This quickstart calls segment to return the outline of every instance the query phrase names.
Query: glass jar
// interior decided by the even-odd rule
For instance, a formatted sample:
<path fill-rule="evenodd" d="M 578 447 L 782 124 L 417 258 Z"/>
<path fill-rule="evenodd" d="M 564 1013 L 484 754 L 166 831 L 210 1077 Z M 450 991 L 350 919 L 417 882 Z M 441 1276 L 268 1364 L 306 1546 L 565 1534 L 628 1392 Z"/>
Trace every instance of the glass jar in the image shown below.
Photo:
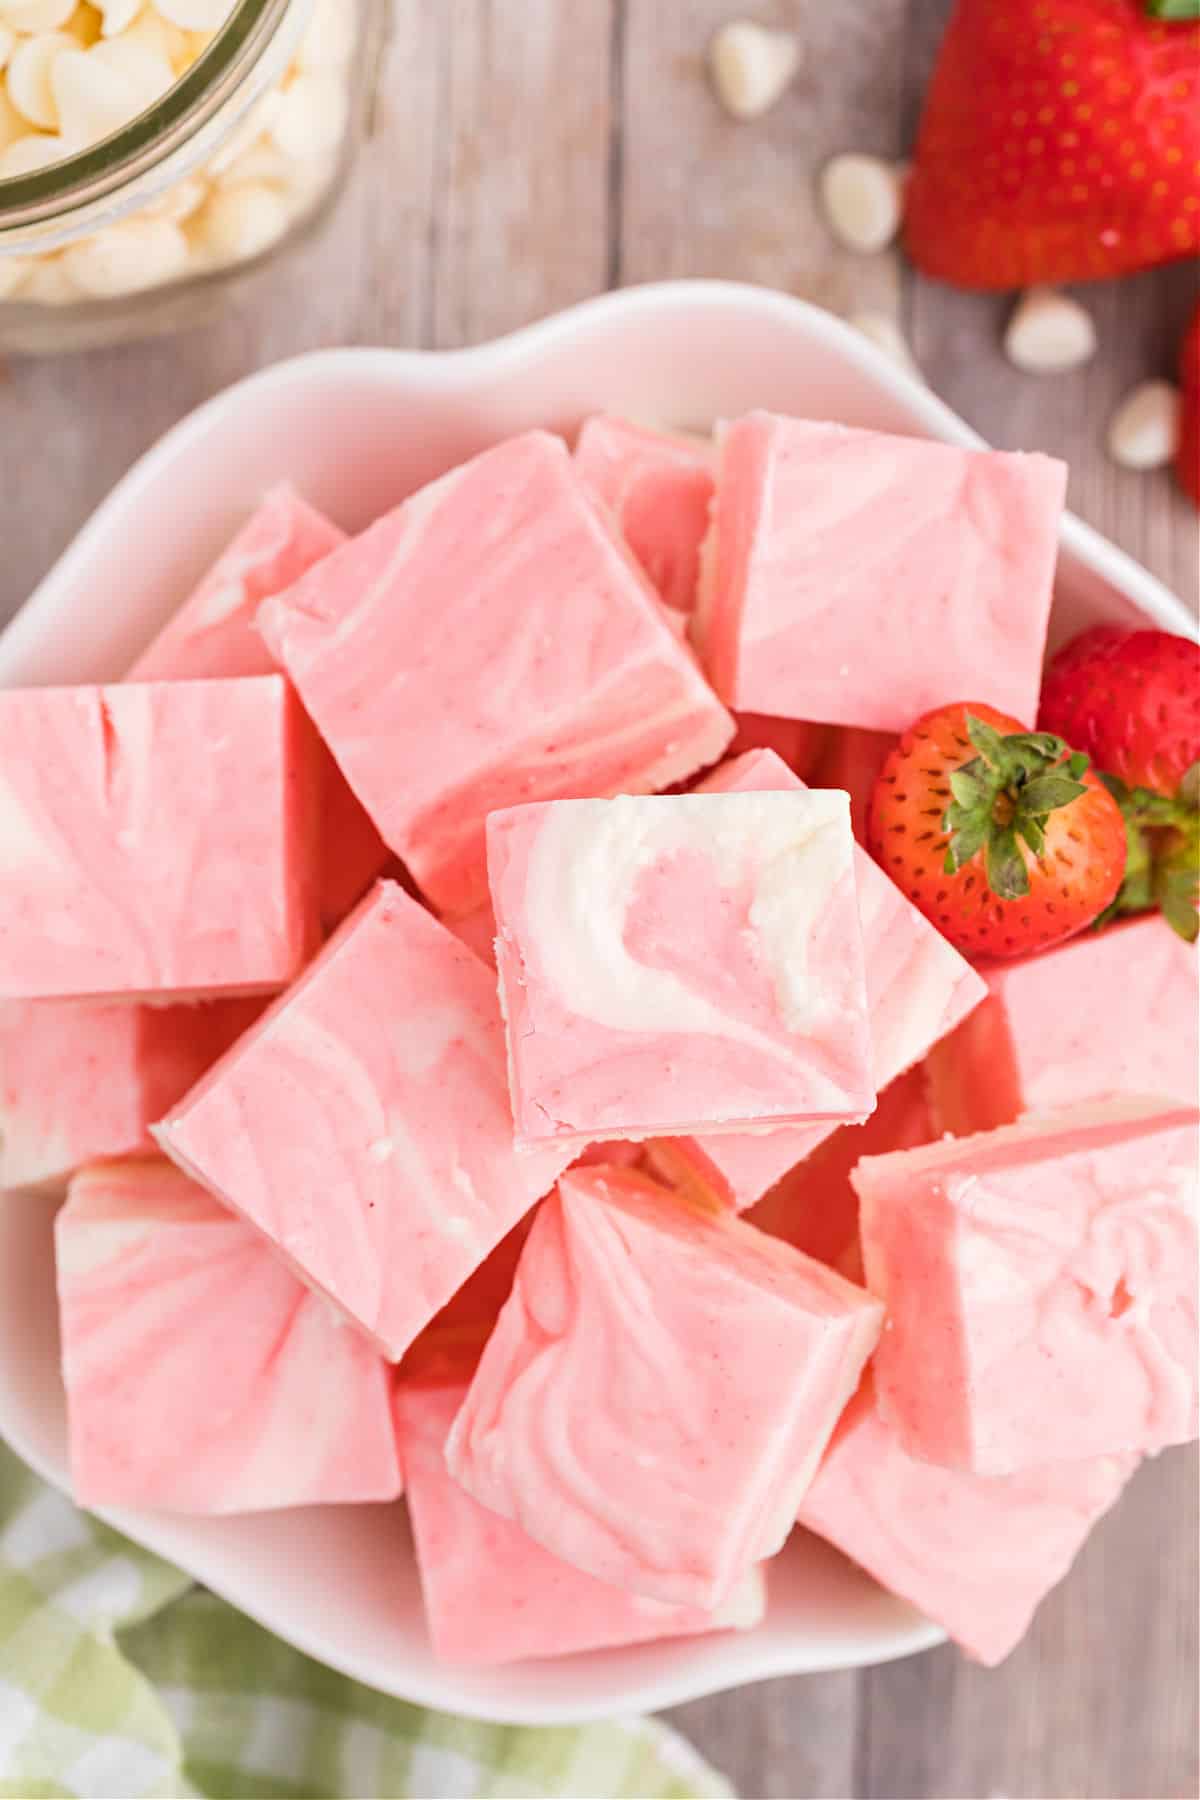
<path fill-rule="evenodd" d="M 384 0 L 76 0 L 0 0 L 0 350 L 41 353 L 114 343 L 193 324 L 210 315 L 267 260 L 318 224 L 340 187 L 362 124 L 369 71 L 378 66 Z M 188 27 L 215 15 L 224 18 L 214 31 Z"/>

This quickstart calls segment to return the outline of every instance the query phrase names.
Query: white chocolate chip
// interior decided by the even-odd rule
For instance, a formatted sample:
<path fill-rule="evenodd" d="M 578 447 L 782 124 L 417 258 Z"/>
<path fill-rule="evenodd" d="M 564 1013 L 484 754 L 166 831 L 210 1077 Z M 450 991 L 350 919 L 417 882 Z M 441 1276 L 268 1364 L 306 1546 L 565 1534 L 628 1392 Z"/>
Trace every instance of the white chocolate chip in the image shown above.
<path fill-rule="evenodd" d="M 29 134 L 29 123 L 12 103 L 9 97 L 4 82 L 0 80 L 0 154 L 12 144 Z"/>
<path fill-rule="evenodd" d="M 100 41 L 89 51 L 65 51 L 55 58 L 51 70 L 51 83 L 62 137 L 78 147 L 99 141 L 140 115 L 174 84 L 175 75 L 169 62 L 154 50 L 125 38 Z"/>
<path fill-rule="evenodd" d="M 217 30 L 226 22 L 233 8 L 234 0 L 154 0 L 157 11 L 169 22 L 185 30 L 211 32 Z"/>
<path fill-rule="evenodd" d="M 794 33 L 771 29 L 746 19 L 728 22 L 713 35 L 708 48 L 708 66 L 713 87 L 723 107 L 734 118 L 745 121 L 761 117 L 777 103 L 793 79 L 800 61 L 800 41 Z"/>
<path fill-rule="evenodd" d="M 165 20 L 151 7 L 147 6 L 121 36 L 123 41 L 142 45 L 168 61 L 177 75 L 187 69 L 195 59 L 189 34 Z"/>
<path fill-rule="evenodd" d="M 1005 331 L 1004 344 L 1006 355 L 1015 366 L 1027 372 L 1038 373 L 1063 372 L 1083 365 L 1094 355 L 1097 344 L 1095 326 L 1089 313 L 1079 302 L 1053 288 L 1037 287 L 1024 294 L 1015 307 Z"/>
<path fill-rule="evenodd" d="M 303 73 L 289 83 L 283 91 L 277 115 L 271 128 L 271 135 L 284 153 L 298 158 L 318 156 L 335 148 L 342 139 L 347 124 L 348 100 L 344 82 L 333 74 Z"/>
<path fill-rule="evenodd" d="M 848 322 L 894 362 L 913 373 L 921 374 L 908 343 L 895 319 L 890 314 L 874 311 L 860 311 L 851 315 Z"/>
<path fill-rule="evenodd" d="M 15 256 L 0 256 L 0 300 L 6 299 L 14 294 L 35 266 L 33 258 Z"/>
<path fill-rule="evenodd" d="M 16 33 L 0 19 L 0 70 L 5 69 L 16 43 Z"/>
<path fill-rule="evenodd" d="M 6 76 L 9 98 L 21 114 L 33 125 L 48 131 L 57 130 L 58 120 L 51 80 L 51 71 L 57 57 L 67 52 L 77 53 L 76 40 L 63 32 L 49 32 L 21 41 L 11 56 Z"/>
<path fill-rule="evenodd" d="M 0 18 L 15 31 L 27 35 L 56 31 L 63 27 L 75 12 L 77 0 L 0 0 Z"/>
<path fill-rule="evenodd" d="M 899 228 L 903 207 L 903 188 L 907 168 L 868 154 L 845 153 L 832 157 L 820 173 L 820 189 L 827 221 L 836 238 L 847 248 L 864 253 L 877 252 L 891 243 Z"/>
<path fill-rule="evenodd" d="M 291 186 L 296 166 L 295 159 L 288 157 L 268 139 L 252 144 L 216 174 L 217 183 L 223 187 L 237 186 L 249 183 L 263 183 L 282 188 Z"/>
<path fill-rule="evenodd" d="M 127 31 L 135 22 L 146 4 L 146 0 L 91 0 L 101 13 L 101 36 L 110 38 Z"/>
<path fill-rule="evenodd" d="M 1169 381 L 1158 379 L 1144 382 L 1135 387 L 1118 406 L 1109 424 L 1107 442 L 1110 455 L 1120 466 L 1133 470 L 1144 471 L 1164 467 L 1174 459 L 1179 439 L 1181 396 L 1178 388 Z"/>
<path fill-rule="evenodd" d="M 245 151 L 258 144 L 271 129 L 278 115 L 283 100 L 279 90 L 271 90 L 253 106 L 209 160 L 206 170 L 213 175 L 218 175 L 233 164 Z"/>
<path fill-rule="evenodd" d="M 301 40 L 296 59 L 299 68 L 305 70 L 327 70 L 344 66 L 353 57 L 357 25 L 355 0 L 317 0 L 312 17 Z"/>
<path fill-rule="evenodd" d="M 283 199 L 274 188 L 259 183 L 223 188 L 215 192 L 195 222 L 195 240 L 209 257 L 220 263 L 244 261 L 262 253 L 286 234 L 290 215 Z"/>
<path fill-rule="evenodd" d="M 56 134 L 30 133 L 14 142 L 0 154 L 0 180 L 34 173 L 70 155 L 70 147 Z"/>
<path fill-rule="evenodd" d="M 98 297 L 120 296 L 159 286 L 183 274 L 189 259 L 187 239 L 178 225 L 169 220 L 140 218 L 124 221 L 70 246 L 61 257 L 67 276 L 87 295 Z"/>
<path fill-rule="evenodd" d="M 208 191 L 203 180 L 196 177 L 189 177 L 173 186 L 143 209 L 143 216 L 150 218 L 164 218 L 178 222 L 188 219 L 203 205 Z"/>

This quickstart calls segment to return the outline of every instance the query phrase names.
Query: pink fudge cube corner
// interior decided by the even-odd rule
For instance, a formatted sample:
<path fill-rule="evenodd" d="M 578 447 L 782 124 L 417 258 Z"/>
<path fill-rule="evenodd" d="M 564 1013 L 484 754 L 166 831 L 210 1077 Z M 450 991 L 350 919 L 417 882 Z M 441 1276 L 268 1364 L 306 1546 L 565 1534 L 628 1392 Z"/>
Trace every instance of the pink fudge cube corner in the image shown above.
<path fill-rule="evenodd" d="M 533 431 L 488 450 L 427 487 L 323 562 L 290 591 L 265 603 L 258 618 L 266 641 L 287 671 L 354 791 L 427 898 L 446 915 L 470 912 L 487 898 L 483 826 L 489 812 L 526 800 L 666 788 L 716 759 L 733 735 L 733 725 L 665 617 L 649 584 L 576 476 L 562 441 Z"/>
<path fill-rule="evenodd" d="M 986 990 L 982 978 L 910 902 L 863 849 L 855 847 L 854 865 L 865 969 L 873 1084 L 880 1091 L 922 1058 L 929 1049 L 983 1000 Z M 668 1140 L 650 1146 L 651 1160 L 674 1180 L 685 1178 L 690 1167 L 697 1166 L 726 1202 L 742 1209 L 754 1203 L 838 1128 L 835 1121 L 757 1134 L 700 1135 L 693 1143 Z M 697 792 L 736 793 L 804 790 L 804 785 L 771 750 L 757 750 L 725 762 L 698 786 Z"/>
<path fill-rule="evenodd" d="M 77 1175 L 54 1226 L 73 1487 L 79 1504 L 125 1506 L 184 1513 L 241 1513 L 296 1506 L 391 1499 L 401 1491 L 388 1368 L 365 1340 L 338 1320 L 325 1301 L 308 1293 L 254 1232 L 161 1158 L 94 1165 Z"/>
<path fill-rule="evenodd" d="M 129 671 L 129 681 L 217 679 L 274 673 L 277 666 L 256 627 L 257 609 L 266 598 L 289 587 L 346 540 L 346 534 L 283 482 L 268 492 L 189 597 L 179 606 Z M 329 932 L 345 917 L 383 868 L 389 853 L 370 820 L 346 784 L 328 751 L 321 745 L 316 801 L 319 816 L 317 881 L 322 925 Z"/>
<path fill-rule="evenodd" d="M 554 1146 L 524 1158 L 513 1151 L 501 1020 L 492 973 L 420 905 L 393 883 L 376 887 L 296 984 L 154 1131 L 166 1153 L 269 1237 L 306 1281 L 326 1294 L 395 1361 L 514 1224 L 554 1182 L 570 1155 Z"/>
<path fill-rule="evenodd" d="M 880 1409 L 910 1455 L 979 1474 L 1002 1475 L 1051 1461 L 1155 1450 L 1197 1434 L 1197 1111 L 1157 1101 L 1114 1101 L 1037 1117 L 991 1132 L 859 1162 L 852 1177 L 861 1201 L 860 1227 L 867 1284 L 889 1310 L 874 1369 Z"/>
<path fill-rule="evenodd" d="M 85 1162 L 153 1151 L 148 1127 L 189 1089 L 259 1015 L 263 1001 L 243 999 L 164 1007 L 92 1002 L 16 1002 L 0 1004 L 0 1189 L 47 1186 L 63 1182 Z"/>
<path fill-rule="evenodd" d="M 1010 1123 L 1027 1111 L 1043 1111 L 1111 1095 L 1158 1095 L 1191 1105 L 1200 1093 L 1198 953 L 1155 914 L 1083 934 L 1040 955 L 986 968 L 988 999 L 931 1054 L 928 1065 L 933 1109 L 940 1128 L 961 1135 Z"/>
<path fill-rule="evenodd" d="M 583 1149 L 590 1140 L 647 1136 L 866 1117 L 874 1105 L 861 942 L 846 799 L 833 793 L 778 792 L 662 796 L 555 802 L 512 809 L 489 819 L 488 848 L 501 992 L 506 1014 L 514 1114 L 518 1143 L 561 1142 Z"/>
<path fill-rule="evenodd" d="M 674 1603 L 710 1609 L 722 1604 L 749 1569 L 780 1549 L 826 1442 L 878 1338 L 883 1309 L 864 1292 L 729 1214 L 692 1207 L 631 1170 L 590 1168 L 571 1171 L 539 1211 L 517 1271 L 513 1292 L 488 1343 L 446 1448 L 449 1471 L 484 1505 L 517 1523 L 547 1549 L 601 1580 Z"/>
<path fill-rule="evenodd" d="M 995 1478 L 942 1468 L 909 1456 L 876 1408 L 868 1378 L 841 1418 L 819 1470 L 802 1502 L 798 1522 L 831 1542 L 888 1588 L 943 1626 L 971 1657 L 990 1666 L 1002 1662 L 1024 1635 L 1042 1598 L 1064 1577 L 1092 1526 L 1115 1503 L 1138 1460 L 1132 1456 L 1108 1456 L 1050 1464 Z"/>
<path fill-rule="evenodd" d="M 608 509 L 633 553 L 666 604 L 680 612 L 690 612 L 696 599 L 701 547 L 708 529 L 715 457 L 711 441 L 665 434 L 610 415 L 595 415 L 585 421 L 574 449 L 574 464 L 581 481 Z"/>
<path fill-rule="evenodd" d="M 271 678 L 0 691 L 0 998 L 184 998 L 272 991 L 294 978 L 314 945 L 317 921 L 309 821 L 315 764 L 313 734 L 284 679 Z"/>
<path fill-rule="evenodd" d="M 496 1665 L 531 1657 L 561 1656 L 584 1650 L 756 1625 L 764 1615 L 765 1587 L 761 1570 L 752 1570 L 727 1603 L 713 1612 L 676 1605 L 607 1584 L 550 1554 L 513 1523 L 480 1505 L 450 1477 L 443 1457 L 447 1435 L 466 1394 L 466 1385 L 400 1385 L 396 1400 L 408 1510 L 413 1530 L 428 1630 L 435 1653 L 445 1661 L 466 1665 Z"/>
<path fill-rule="evenodd" d="M 722 436 L 716 498 L 695 625 L 704 661 L 717 691 L 735 709 L 899 732 L 927 710 L 972 695 L 1031 725 L 1036 711 L 1066 477 L 1066 465 L 1045 456 L 974 450 L 757 411 L 729 425 Z"/>

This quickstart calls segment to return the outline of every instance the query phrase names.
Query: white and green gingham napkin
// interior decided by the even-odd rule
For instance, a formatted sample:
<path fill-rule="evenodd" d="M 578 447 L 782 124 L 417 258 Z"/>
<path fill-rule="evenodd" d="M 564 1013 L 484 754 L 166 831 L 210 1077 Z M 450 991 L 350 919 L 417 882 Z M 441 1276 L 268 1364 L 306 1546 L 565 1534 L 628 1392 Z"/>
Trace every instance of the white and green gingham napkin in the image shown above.
<path fill-rule="evenodd" d="M 240 1800 L 390 1800 L 394 1797 L 593 1797 L 599 1800 L 676 1800 L 729 1794 L 725 1784 L 667 1727 L 644 1719 L 548 1730 L 499 1727 L 428 1711 L 373 1691 L 302 1656 L 161 1561 L 83 1513 L 33 1474 L 0 1442 L 0 1798 L 15 1800 L 67 1795 L 92 1800 L 209 1796 Z"/>

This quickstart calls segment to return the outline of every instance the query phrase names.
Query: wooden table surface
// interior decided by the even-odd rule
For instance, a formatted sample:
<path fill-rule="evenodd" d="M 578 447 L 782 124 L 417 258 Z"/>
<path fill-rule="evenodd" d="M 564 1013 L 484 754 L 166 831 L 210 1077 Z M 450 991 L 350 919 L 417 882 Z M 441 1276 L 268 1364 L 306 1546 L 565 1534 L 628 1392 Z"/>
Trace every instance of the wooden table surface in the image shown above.
<path fill-rule="evenodd" d="M 16 606 L 128 463 L 180 415 L 232 380 L 282 355 L 341 342 L 451 346 L 480 341 L 613 285 L 683 275 L 727 276 L 785 288 L 845 312 L 864 305 L 896 311 L 930 383 L 997 445 L 1054 450 L 1071 460 L 1071 505 L 1195 604 L 1198 550 L 1197 520 L 1166 477 L 1121 473 L 1102 454 L 1103 425 L 1117 396 L 1143 376 L 1166 374 L 1197 288 L 1196 268 L 1182 267 L 1085 292 L 1099 328 L 1102 352 L 1086 371 L 1049 379 L 1018 376 L 997 349 L 1006 300 L 962 295 L 915 278 L 895 254 L 859 259 L 834 247 L 814 206 L 814 171 L 842 147 L 904 154 L 944 13 L 943 0 L 878 0 L 853 8 L 765 0 L 764 20 L 798 25 L 806 43 L 804 67 L 786 102 L 759 124 L 737 127 L 718 111 L 703 81 L 702 48 L 731 0 L 398 0 L 368 143 L 339 212 L 319 240 L 263 280 L 251 303 L 178 340 L 56 361 L 8 363 L 0 383 L 0 620 Z M 1195 1457 L 1176 1451 L 1143 1468 L 1116 1514 L 1097 1530 L 1070 1577 L 1042 1608 L 1029 1639 L 998 1672 L 982 1672 L 946 1649 L 874 1671 L 777 1681 L 681 1708 L 672 1717 L 748 1797 L 905 1797 L 1171 1800 L 1196 1795 L 1197 1499 Z"/>

